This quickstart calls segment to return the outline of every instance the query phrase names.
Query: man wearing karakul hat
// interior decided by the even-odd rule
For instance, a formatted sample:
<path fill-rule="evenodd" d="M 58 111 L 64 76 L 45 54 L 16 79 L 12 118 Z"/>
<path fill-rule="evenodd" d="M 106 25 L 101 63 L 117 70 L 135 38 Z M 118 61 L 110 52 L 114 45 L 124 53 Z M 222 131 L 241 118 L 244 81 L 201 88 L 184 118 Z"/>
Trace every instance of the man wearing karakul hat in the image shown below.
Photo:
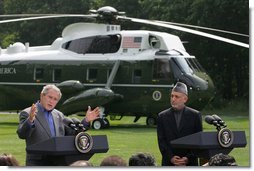
<path fill-rule="evenodd" d="M 198 166 L 198 160 L 196 156 L 190 151 L 192 150 L 175 149 L 171 147 L 170 141 L 198 132 L 202 131 L 202 120 L 201 113 L 196 110 L 186 106 L 185 105 L 188 99 L 188 90 L 186 85 L 181 82 L 177 82 L 171 92 L 171 107 L 163 111 L 158 114 L 157 127 L 157 135 L 159 148 L 162 155 L 162 166 Z"/>

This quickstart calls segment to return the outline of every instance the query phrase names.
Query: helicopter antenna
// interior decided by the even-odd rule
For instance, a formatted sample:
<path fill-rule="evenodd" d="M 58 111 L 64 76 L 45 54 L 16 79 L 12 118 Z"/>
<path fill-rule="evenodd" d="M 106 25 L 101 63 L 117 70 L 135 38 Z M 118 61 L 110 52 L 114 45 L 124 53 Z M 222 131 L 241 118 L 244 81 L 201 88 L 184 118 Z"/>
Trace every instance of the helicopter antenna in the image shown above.
<path fill-rule="evenodd" d="M 206 27 L 192 25 L 177 23 L 173 22 L 169 22 L 154 20 L 154 22 L 163 23 L 172 25 L 183 26 L 187 27 L 196 28 L 200 29 L 213 31 L 218 32 L 230 34 L 236 35 L 239 36 L 248 37 L 250 36 L 245 34 L 234 32 L 223 30 L 217 29 Z"/>
<path fill-rule="evenodd" d="M 198 35 L 205 37 L 206 37 L 217 40 L 225 42 L 239 46 L 247 48 L 249 48 L 249 44 L 244 43 L 230 39 L 215 35 L 199 31 L 190 29 L 188 28 L 163 23 L 159 23 L 152 21 L 141 19 L 126 17 L 124 17 L 118 16 L 119 19 L 128 20 L 132 21 L 133 22 L 146 24 L 158 26 L 172 29 L 186 32 Z"/>

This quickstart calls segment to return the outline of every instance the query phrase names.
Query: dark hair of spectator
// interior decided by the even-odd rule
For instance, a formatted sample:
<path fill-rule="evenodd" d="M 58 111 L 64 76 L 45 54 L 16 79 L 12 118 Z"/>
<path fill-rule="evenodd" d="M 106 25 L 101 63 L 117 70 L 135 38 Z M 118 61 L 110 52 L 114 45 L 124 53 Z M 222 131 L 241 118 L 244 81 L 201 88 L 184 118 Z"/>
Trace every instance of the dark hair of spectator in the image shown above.
<path fill-rule="evenodd" d="M 236 162 L 234 158 L 234 157 L 224 154 L 220 153 L 218 154 L 217 154 L 210 158 L 209 162 L 209 166 L 237 166 Z"/>
<path fill-rule="evenodd" d="M 19 166 L 19 163 L 15 157 L 10 154 L 9 154 L 3 153 L 5 154 L 0 155 L 0 166 Z"/>
<path fill-rule="evenodd" d="M 156 163 L 154 158 L 151 154 L 147 153 L 140 153 L 142 152 L 135 154 L 130 157 L 129 160 L 129 166 L 156 166 Z"/>
<path fill-rule="evenodd" d="M 90 161 L 84 160 L 80 160 L 76 161 L 69 165 L 72 166 L 77 166 L 78 167 L 83 166 L 92 167 L 93 166 L 92 163 L 88 162 Z"/>
<path fill-rule="evenodd" d="M 107 157 L 103 159 L 100 165 L 101 166 L 127 166 L 127 165 L 126 161 L 119 156 L 115 155 L 114 155 Z"/>

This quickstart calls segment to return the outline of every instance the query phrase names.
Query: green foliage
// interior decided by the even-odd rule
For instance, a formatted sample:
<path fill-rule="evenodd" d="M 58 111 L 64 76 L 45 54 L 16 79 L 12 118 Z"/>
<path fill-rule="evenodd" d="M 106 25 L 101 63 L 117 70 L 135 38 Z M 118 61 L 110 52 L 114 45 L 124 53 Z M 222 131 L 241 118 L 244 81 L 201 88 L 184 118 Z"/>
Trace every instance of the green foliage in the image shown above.
<path fill-rule="evenodd" d="M 217 94 L 221 95 L 224 99 L 232 99 L 241 97 L 248 98 L 249 80 L 249 49 L 246 49 L 232 45 L 200 37 L 186 35 L 190 43 L 187 47 L 187 50 L 196 56 L 204 67 L 205 68 L 209 68 L 208 72 L 211 76 L 218 90 Z M 248 14 L 249 16 L 248 7 L 248 1 L 243 0 L 239 1 L 208 0 L 195 0 L 190 9 L 191 15 L 187 17 L 186 22 L 191 24 L 222 29 L 241 33 L 248 34 L 249 23 Z M 244 38 L 222 34 L 222 36 L 248 43 L 248 38 Z"/>
<path fill-rule="evenodd" d="M 58 19 L 52 19 L 40 20 L 24 22 L 20 22 L 9 24 L 12 26 L 11 29 L 13 31 L 19 30 L 20 38 L 16 41 L 26 42 L 30 42 L 30 45 L 35 45 L 33 46 L 40 45 L 51 44 L 56 38 L 61 36 L 61 33 L 65 26 L 71 23 L 79 22 L 84 20 L 77 18 L 60 18 Z M 4 2 L 4 9 L 6 14 L 11 13 L 17 13 L 17 14 L 21 13 L 28 14 L 26 13 L 39 14 L 43 14 L 47 13 L 54 14 L 67 14 L 69 13 L 74 14 L 78 13 L 79 14 L 86 14 L 90 8 L 90 0 L 88 1 L 82 0 L 84 1 L 60 0 L 44 0 L 40 1 L 26 0 L 12 0 Z"/>
<path fill-rule="evenodd" d="M 2 41 L 0 43 L 0 47 L 5 48 L 9 46 L 11 44 L 13 44 L 18 36 L 18 33 L 11 33 L 13 34 L 8 34 L 5 36 L 1 34 L 0 33 L 0 38 Z"/>

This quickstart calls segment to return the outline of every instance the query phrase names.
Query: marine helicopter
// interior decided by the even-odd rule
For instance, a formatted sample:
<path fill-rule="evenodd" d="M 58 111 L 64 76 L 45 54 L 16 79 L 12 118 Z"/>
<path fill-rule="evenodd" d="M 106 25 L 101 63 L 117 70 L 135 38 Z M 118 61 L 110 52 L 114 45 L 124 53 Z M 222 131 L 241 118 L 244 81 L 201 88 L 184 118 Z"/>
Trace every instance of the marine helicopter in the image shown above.
<path fill-rule="evenodd" d="M 99 129 L 109 127 L 110 123 L 106 117 L 110 114 L 110 119 L 120 119 L 124 116 L 135 116 L 134 122 L 138 121 L 140 117 L 147 117 L 146 121 L 147 125 L 155 125 L 157 114 L 162 110 L 168 108 L 169 104 L 169 92 L 177 81 L 183 82 L 188 85 L 190 99 L 189 104 L 195 108 L 202 109 L 214 96 L 214 85 L 212 80 L 197 61 L 195 57 L 186 52 L 185 47 L 178 36 L 163 32 L 143 30 L 121 30 L 120 25 L 114 23 L 125 20 L 133 22 L 153 25 L 187 32 L 248 48 L 249 45 L 236 41 L 194 30 L 173 23 L 169 23 L 126 17 L 123 12 L 119 12 L 112 7 L 107 6 L 96 10 L 91 10 L 89 15 L 74 15 L 71 17 L 83 17 L 94 18 L 99 22 L 95 23 L 75 23 L 68 26 L 62 31 L 62 37 L 56 38 L 54 42 L 50 45 L 29 47 L 29 43 L 24 43 L 17 42 L 4 49 L 0 49 L 0 110 L 5 110 L 22 109 L 28 106 L 37 99 L 42 87 L 47 84 L 55 84 L 61 89 L 63 96 L 57 107 L 61 111 L 66 115 L 70 115 L 85 110 L 85 107 L 89 106 L 93 107 L 100 106 L 100 118 L 94 121 L 91 126 L 95 129 Z M 47 14 L 0 21 L 0 24 L 14 22 L 49 18 L 66 17 L 70 17 L 70 15 L 45 15 Z"/>

